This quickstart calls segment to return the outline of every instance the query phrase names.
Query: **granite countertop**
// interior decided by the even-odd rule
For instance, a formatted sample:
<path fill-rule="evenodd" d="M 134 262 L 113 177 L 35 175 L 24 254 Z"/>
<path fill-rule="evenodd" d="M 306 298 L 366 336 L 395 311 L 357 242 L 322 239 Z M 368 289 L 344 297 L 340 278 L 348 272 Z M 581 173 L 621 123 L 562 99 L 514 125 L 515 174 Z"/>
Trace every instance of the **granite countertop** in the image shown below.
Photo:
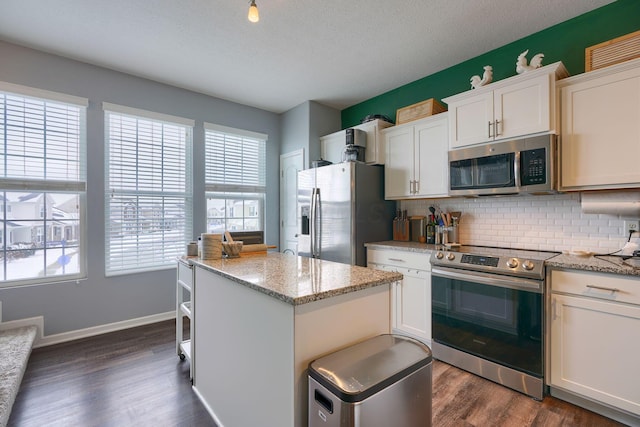
<path fill-rule="evenodd" d="M 621 257 L 601 255 L 591 255 L 587 256 L 567 254 L 560 254 L 544 262 L 547 267 L 554 268 L 571 269 L 624 275 L 635 276 L 640 276 L 640 260 L 630 260 L 624 261 Z M 443 247 L 439 245 L 428 244 L 415 242 L 399 241 L 385 241 L 381 242 L 366 243 L 365 246 L 370 249 L 388 249 L 392 250 L 429 253 Z"/>
<path fill-rule="evenodd" d="M 254 255 L 236 258 L 224 258 L 220 260 L 203 260 L 196 257 L 184 257 L 182 260 L 244 285 L 293 305 L 299 305 L 397 281 L 402 279 L 402 274 L 377 270 L 345 264 L 273 252 L 266 255 Z"/>
<path fill-rule="evenodd" d="M 412 241 L 384 241 L 382 242 L 365 243 L 364 246 L 371 249 L 388 249 L 405 251 L 414 252 L 419 252 L 430 253 L 438 248 L 442 248 L 442 245 L 429 244 L 416 242 Z"/>
<path fill-rule="evenodd" d="M 620 257 L 615 256 L 597 255 L 581 256 L 566 254 L 560 254 L 546 261 L 545 266 L 552 268 L 556 268 L 580 270 L 634 276 L 640 276 L 640 262 L 633 260 L 624 260 Z"/>

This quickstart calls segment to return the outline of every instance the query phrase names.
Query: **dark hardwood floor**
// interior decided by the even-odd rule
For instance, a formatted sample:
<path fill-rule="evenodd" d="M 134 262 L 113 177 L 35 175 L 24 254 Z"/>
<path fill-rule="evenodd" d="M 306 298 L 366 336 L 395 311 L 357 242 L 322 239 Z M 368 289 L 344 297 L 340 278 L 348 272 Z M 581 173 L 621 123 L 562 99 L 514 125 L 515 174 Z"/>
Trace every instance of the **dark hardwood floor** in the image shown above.
<path fill-rule="evenodd" d="M 188 362 L 181 362 L 175 353 L 175 321 L 168 321 L 33 350 L 8 426 L 16 427 L 69 426 L 77 427 L 110 426 L 208 427 L 216 425 L 190 387 Z M 537 426 L 552 427 L 583 426 L 604 427 L 622 425 L 613 421 L 549 396 L 540 403 L 523 395 L 438 361 L 433 364 L 433 426 L 503 426 L 508 427 Z"/>

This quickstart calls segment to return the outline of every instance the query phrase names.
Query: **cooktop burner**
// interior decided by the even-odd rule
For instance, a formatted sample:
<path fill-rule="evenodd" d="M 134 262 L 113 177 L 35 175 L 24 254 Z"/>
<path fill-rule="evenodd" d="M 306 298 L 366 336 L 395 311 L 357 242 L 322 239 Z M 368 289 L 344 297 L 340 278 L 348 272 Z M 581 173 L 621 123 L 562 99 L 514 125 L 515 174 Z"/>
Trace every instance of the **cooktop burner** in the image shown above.
<path fill-rule="evenodd" d="M 502 248 L 478 246 L 460 246 L 435 250 L 431 257 L 431 264 L 435 266 L 472 270 L 523 277 L 540 279 L 544 279 L 544 261 L 558 255 L 558 252 L 551 252 L 509 248 Z"/>

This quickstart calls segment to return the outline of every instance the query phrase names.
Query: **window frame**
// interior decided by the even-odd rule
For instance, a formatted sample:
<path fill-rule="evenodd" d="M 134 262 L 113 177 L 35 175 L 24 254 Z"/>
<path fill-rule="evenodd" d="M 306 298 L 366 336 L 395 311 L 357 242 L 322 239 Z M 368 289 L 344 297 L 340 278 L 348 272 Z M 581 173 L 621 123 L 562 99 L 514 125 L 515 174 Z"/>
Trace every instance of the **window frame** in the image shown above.
<path fill-rule="evenodd" d="M 103 106 L 105 124 L 104 128 L 105 134 L 105 249 L 105 275 L 108 277 L 150 271 L 156 271 L 175 268 L 175 257 L 183 254 L 186 243 L 192 240 L 193 226 L 193 169 L 192 164 L 194 121 L 189 119 L 105 102 Z M 134 190 L 122 188 L 115 189 L 111 185 L 110 176 L 111 166 L 110 114 L 126 117 L 137 121 L 151 122 L 158 126 L 180 127 L 185 131 L 184 152 L 184 191 L 155 190 Z M 147 198 L 151 201 L 156 199 L 161 201 L 161 209 L 165 209 L 164 203 L 168 200 L 179 201 L 183 203 L 184 227 L 181 240 L 168 240 L 175 245 L 174 253 L 166 257 L 165 261 L 153 261 L 149 263 L 139 262 L 134 266 L 115 267 L 110 264 L 112 251 L 111 243 L 112 239 L 110 234 L 112 230 L 110 223 L 112 203 L 110 201 L 115 195 L 123 197 L 121 208 L 123 217 L 136 219 L 140 205 L 137 204 L 130 210 L 124 199 L 125 195 L 136 199 Z M 155 205 L 152 209 L 150 220 L 159 230 L 165 230 L 167 222 L 165 214 L 158 216 Z M 144 233 L 140 228 L 140 222 L 136 221 L 137 232 L 135 253 L 141 252 L 139 244 L 144 243 L 140 237 Z M 139 140 L 136 135 L 137 153 Z M 137 176 L 140 169 L 136 169 Z M 142 182 L 135 179 L 138 184 Z"/>
<path fill-rule="evenodd" d="M 257 200 L 259 207 L 259 222 L 258 231 L 264 231 L 266 224 L 266 147 L 269 135 L 240 129 L 204 122 L 205 134 L 205 189 L 206 209 L 205 213 L 207 232 L 211 232 L 209 228 L 209 221 L 215 219 L 223 219 L 226 231 L 228 227 L 228 221 L 232 219 L 238 219 L 238 217 L 230 217 L 226 214 L 222 217 L 210 217 L 208 203 L 210 199 L 224 200 L 226 205 L 228 200 Z M 242 141 L 247 140 L 253 143 L 257 143 L 259 147 L 257 181 L 249 184 L 235 183 L 215 183 L 210 181 L 211 177 L 207 171 L 210 167 L 208 163 L 210 159 L 208 151 L 212 148 L 208 145 L 213 142 L 209 137 L 210 133 L 222 135 L 231 139 L 236 138 Z M 238 231 L 254 231 L 243 228 L 246 220 L 253 217 L 242 216 L 243 229 Z"/>
<path fill-rule="evenodd" d="M 0 281 L 0 289 L 4 289 L 23 286 L 36 285 L 74 281 L 87 278 L 87 219 L 86 215 L 87 207 L 87 108 L 89 103 L 87 98 L 9 83 L 0 81 L 0 93 L 38 102 L 61 104 L 77 110 L 78 117 L 77 152 L 77 179 L 62 180 L 46 178 L 46 165 L 44 170 L 45 178 L 41 179 L 36 179 L 29 177 L 0 177 L 0 193 L 32 193 L 39 194 L 46 199 L 49 194 L 69 194 L 77 196 L 78 205 L 77 217 L 72 220 L 77 223 L 77 229 L 79 236 L 77 241 L 78 253 L 77 272 L 6 280 L 1 276 Z M 7 199 L 3 204 L 2 220 L 1 224 L 2 234 L 1 250 L 6 252 L 7 234 L 6 225 L 8 213 L 12 212 L 12 206 Z M 47 234 L 43 227 L 47 222 L 51 222 L 51 230 L 55 227 L 55 219 L 46 217 L 46 210 L 45 217 L 29 218 L 34 224 L 42 222 L 35 230 L 37 237 L 45 242 Z M 45 166 L 50 159 L 49 155 L 43 155 L 42 160 Z M 5 130 L 5 140 L 0 142 L 5 145 L 7 135 Z M 6 275 L 6 265 L 2 268 Z M 47 131 L 45 138 L 50 136 Z M 46 116 L 46 109 L 42 112 Z M 0 158 L 6 159 L 4 154 Z M 46 244 L 43 250 L 47 250 Z M 38 209 L 40 215 L 42 210 Z"/>

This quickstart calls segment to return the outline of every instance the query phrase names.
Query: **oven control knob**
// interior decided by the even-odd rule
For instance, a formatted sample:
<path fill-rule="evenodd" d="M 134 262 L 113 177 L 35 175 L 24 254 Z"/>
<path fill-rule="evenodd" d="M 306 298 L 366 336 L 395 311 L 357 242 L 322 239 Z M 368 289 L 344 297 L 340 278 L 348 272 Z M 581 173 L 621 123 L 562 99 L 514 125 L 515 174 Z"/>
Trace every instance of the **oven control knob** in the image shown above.
<path fill-rule="evenodd" d="M 511 268 L 515 268 L 517 267 L 519 263 L 517 258 L 510 258 L 506 263 L 507 267 Z"/>
<path fill-rule="evenodd" d="M 447 258 L 449 261 L 453 261 L 455 258 L 455 254 L 453 253 L 449 253 L 447 254 Z"/>
<path fill-rule="evenodd" d="M 523 267 L 524 269 L 529 271 L 534 269 L 534 263 L 531 261 L 529 260 L 527 260 L 523 262 Z"/>
<path fill-rule="evenodd" d="M 437 259 L 441 260 L 444 256 L 444 254 L 440 251 L 438 251 L 435 256 L 436 256 Z"/>

